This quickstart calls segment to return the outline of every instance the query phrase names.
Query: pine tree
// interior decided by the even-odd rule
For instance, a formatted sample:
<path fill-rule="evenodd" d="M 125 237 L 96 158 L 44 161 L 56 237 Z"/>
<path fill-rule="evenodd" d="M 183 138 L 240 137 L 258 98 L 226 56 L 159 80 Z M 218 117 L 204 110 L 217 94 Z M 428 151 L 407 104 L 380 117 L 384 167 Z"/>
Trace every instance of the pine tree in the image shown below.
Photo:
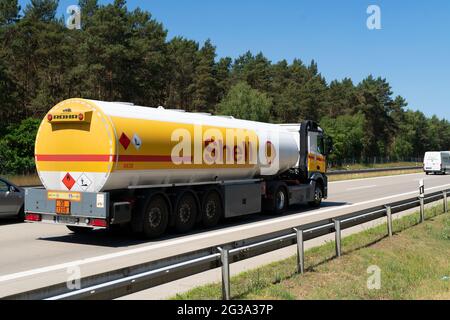
<path fill-rule="evenodd" d="M 212 112 L 217 101 L 217 91 L 218 89 L 216 79 L 214 74 L 215 70 L 215 58 L 216 56 L 215 49 L 210 40 L 207 40 L 202 48 L 198 51 L 197 56 L 198 64 L 196 67 L 194 79 L 192 86 L 193 98 L 193 109 L 200 112 Z"/>
<path fill-rule="evenodd" d="M 0 26 L 7 25 L 11 24 L 17 21 L 19 17 L 19 13 L 21 9 L 20 5 L 18 4 L 18 0 L 0 0 Z"/>
<path fill-rule="evenodd" d="M 24 12 L 25 18 L 47 22 L 55 20 L 57 10 L 59 1 L 57 0 L 31 0 L 29 4 L 26 5 Z"/>

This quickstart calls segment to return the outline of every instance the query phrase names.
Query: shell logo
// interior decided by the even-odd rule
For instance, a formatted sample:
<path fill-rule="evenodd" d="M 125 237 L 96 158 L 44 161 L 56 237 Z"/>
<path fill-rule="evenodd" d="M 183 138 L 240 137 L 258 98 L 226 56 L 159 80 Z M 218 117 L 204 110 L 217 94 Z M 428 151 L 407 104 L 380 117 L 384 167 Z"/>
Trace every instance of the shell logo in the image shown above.
<path fill-rule="evenodd" d="M 274 145 L 271 141 L 267 141 L 265 147 L 265 155 L 267 164 L 271 165 L 275 159 L 277 155 L 276 149 Z"/>

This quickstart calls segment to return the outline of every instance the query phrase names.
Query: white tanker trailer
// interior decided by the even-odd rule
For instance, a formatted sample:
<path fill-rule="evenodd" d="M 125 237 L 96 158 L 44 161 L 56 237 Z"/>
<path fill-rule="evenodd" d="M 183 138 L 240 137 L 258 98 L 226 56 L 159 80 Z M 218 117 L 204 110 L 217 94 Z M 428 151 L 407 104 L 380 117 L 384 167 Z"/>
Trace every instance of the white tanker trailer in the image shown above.
<path fill-rule="evenodd" d="M 60 103 L 50 110 L 41 124 L 36 137 L 35 158 L 38 173 L 44 187 L 27 189 L 25 197 L 25 221 L 67 225 L 72 232 L 85 232 L 97 228 L 131 225 L 133 231 L 149 238 L 161 236 L 171 226 L 179 232 L 187 232 L 199 223 L 209 227 L 216 225 L 221 219 L 266 211 L 280 214 L 290 205 L 304 202 L 317 207 L 327 195 L 326 156 L 331 150 L 331 140 L 325 138 L 322 129 L 311 120 L 299 124 L 279 125 L 240 120 L 230 117 L 137 106 L 128 103 L 106 102 L 81 99 L 70 99 Z"/>

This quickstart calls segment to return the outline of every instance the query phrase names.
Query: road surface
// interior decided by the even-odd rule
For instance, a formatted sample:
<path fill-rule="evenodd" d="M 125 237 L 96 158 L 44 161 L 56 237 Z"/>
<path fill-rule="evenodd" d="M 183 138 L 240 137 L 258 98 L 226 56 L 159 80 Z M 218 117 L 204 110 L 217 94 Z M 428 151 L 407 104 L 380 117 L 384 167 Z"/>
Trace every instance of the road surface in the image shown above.
<path fill-rule="evenodd" d="M 172 234 L 157 241 L 142 241 L 134 239 L 129 235 L 113 235 L 102 230 L 88 235 L 76 235 L 71 233 L 63 226 L 38 224 L 16 223 L 12 221 L 0 221 L 0 297 L 58 283 L 65 282 L 74 270 L 73 267 L 79 267 L 83 277 L 145 262 L 156 260 L 183 252 L 187 252 L 235 241 L 324 219 L 334 217 L 365 208 L 413 197 L 418 194 L 419 179 L 424 179 L 427 193 L 450 187 L 450 176 L 426 176 L 422 173 L 397 176 L 381 177 L 358 180 L 342 181 L 330 183 L 329 193 L 330 197 L 320 209 L 311 210 L 306 206 L 295 207 L 292 211 L 279 217 L 260 214 L 228 220 L 220 228 L 199 230 L 187 235 Z M 272 255 L 274 260 L 278 257 Z M 154 298 L 158 296 L 148 296 Z"/>

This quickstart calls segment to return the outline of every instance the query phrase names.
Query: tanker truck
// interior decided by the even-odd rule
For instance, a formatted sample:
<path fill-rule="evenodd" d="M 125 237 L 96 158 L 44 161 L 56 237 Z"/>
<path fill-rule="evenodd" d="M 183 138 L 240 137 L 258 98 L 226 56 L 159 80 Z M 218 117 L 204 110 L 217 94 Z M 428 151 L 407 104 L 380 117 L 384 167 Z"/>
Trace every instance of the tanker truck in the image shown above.
<path fill-rule="evenodd" d="M 282 214 L 290 205 L 303 204 L 318 207 L 327 196 L 326 156 L 332 151 L 332 141 L 314 121 L 305 121 L 299 124 L 272 124 L 235 119 L 229 116 L 215 116 L 203 113 L 192 113 L 176 110 L 136 106 L 129 103 L 96 101 L 83 99 L 69 99 L 58 104 L 49 111 L 38 129 L 35 146 L 35 164 L 43 187 L 25 189 L 25 218 L 27 222 L 65 225 L 73 233 L 82 233 L 97 229 L 108 229 L 128 226 L 133 232 L 148 238 L 161 237 L 169 228 L 183 234 L 198 225 L 213 227 L 223 219 L 263 212 Z"/>

